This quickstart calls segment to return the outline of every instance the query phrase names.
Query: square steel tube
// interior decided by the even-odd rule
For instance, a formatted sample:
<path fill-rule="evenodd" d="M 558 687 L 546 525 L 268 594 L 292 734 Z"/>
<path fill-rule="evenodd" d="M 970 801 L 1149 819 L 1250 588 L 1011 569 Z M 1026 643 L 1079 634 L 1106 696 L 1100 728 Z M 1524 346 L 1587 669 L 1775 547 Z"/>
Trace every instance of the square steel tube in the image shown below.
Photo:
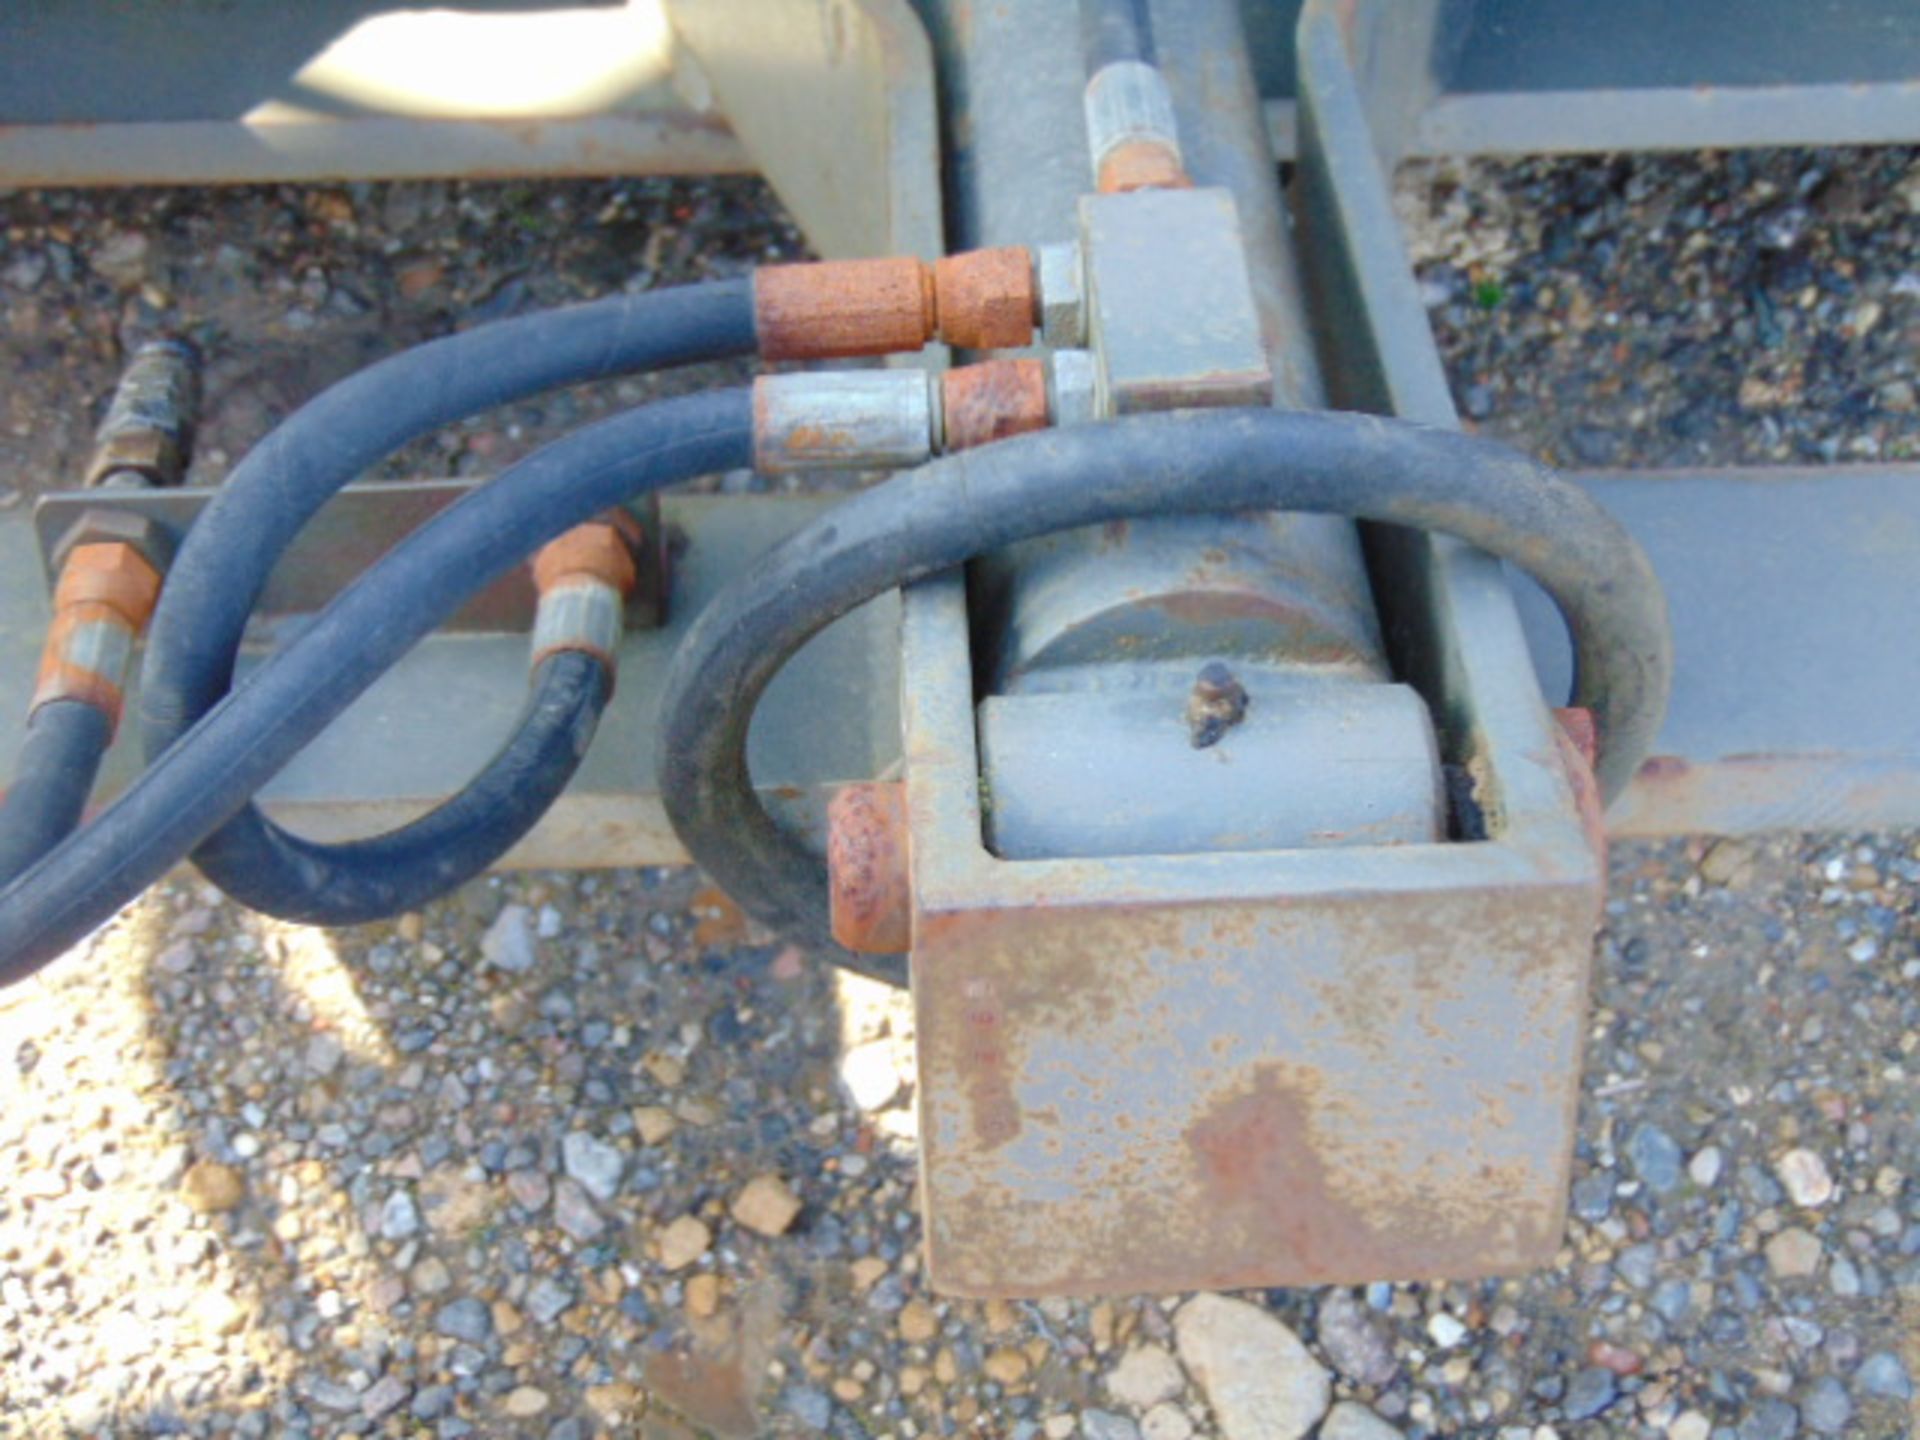
<path fill-rule="evenodd" d="M 1515 1272 L 1546 1263 L 1561 1243 L 1600 875 L 1553 752 L 1489 751 L 1486 780 L 1505 800 L 1498 837 L 1474 843 L 1008 862 L 984 846 L 964 583 L 946 576 L 904 595 L 902 705 L 915 906 L 912 981 L 916 1011 L 923 1200 L 930 1279 L 941 1292 L 974 1297 L 1109 1293 L 1352 1282 Z M 1462 551 L 1475 580 L 1503 585 L 1493 561 Z M 1551 722 L 1534 695 L 1531 717 L 1540 735 Z M 1528 702 L 1519 684 L 1495 704 Z"/>

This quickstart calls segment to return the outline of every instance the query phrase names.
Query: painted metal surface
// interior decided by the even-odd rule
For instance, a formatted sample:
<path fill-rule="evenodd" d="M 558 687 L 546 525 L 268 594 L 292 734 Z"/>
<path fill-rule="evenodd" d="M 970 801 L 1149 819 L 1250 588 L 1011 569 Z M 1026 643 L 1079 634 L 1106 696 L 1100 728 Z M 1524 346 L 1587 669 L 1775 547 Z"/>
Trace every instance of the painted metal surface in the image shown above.
<path fill-rule="evenodd" d="M 961 585 L 950 576 L 907 592 L 903 615 L 903 714 L 915 901 L 912 970 L 920 1080 L 922 1168 L 930 1276 L 943 1292 L 970 1295 L 1085 1294 L 1496 1273 L 1543 1262 L 1560 1242 L 1598 873 L 1555 754 L 1512 775 L 1513 819 L 1500 842 L 1006 862 L 985 848 L 971 685 L 950 659 L 967 641 Z"/>

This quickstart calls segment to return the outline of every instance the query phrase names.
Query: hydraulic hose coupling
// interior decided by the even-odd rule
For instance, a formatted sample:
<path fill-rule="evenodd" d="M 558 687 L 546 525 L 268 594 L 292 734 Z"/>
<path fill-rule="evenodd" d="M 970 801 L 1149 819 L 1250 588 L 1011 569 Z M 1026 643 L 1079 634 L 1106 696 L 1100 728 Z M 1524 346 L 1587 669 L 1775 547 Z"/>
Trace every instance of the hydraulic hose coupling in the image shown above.
<path fill-rule="evenodd" d="M 542 548 L 531 562 L 538 598 L 531 645 L 530 669 L 537 669 L 549 657 L 565 651 L 582 651 L 600 660 L 611 684 L 617 670 L 617 653 L 624 630 L 624 604 L 638 582 L 636 555 L 645 537 L 640 523 L 625 511 L 614 511 L 562 534 Z"/>
<path fill-rule="evenodd" d="M 1082 96 L 1096 186 L 1105 195 L 1147 188 L 1190 188 L 1180 147 L 1172 102 L 1164 77 L 1155 66 L 1138 60 L 1119 60 L 1101 67 L 1090 79 Z"/>
<path fill-rule="evenodd" d="M 1051 419 L 1046 366 L 1036 358 L 992 360 L 935 374 L 916 370 L 813 372 L 759 377 L 753 387 L 755 466 L 763 474 L 908 468 L 933 457 L 1048 426 Z"/>
<path fill-rule="evenodd" d="M 44 647 L 32 709 L 60 700 L 80 700 L 100 710 L 116 730 L 124 706 L 124 685 L 136 641 L 143 632 L 157 602 L 162 582 L 161 570 L 132 543 L 109 541 L 76 545 L 66 556 L 55 591 L 53 618 Z"/>
<path fill-rule="evenodd" d="M 199 388 L 199 355 L 189 343 L 174 337 L 148 341 L 138 348 L 118 384 L 98 432 L 83 482 L 85 488 L 129 489 L 175 486 L 181 481 L 190 458 Z"/>
<path fill-rule="evenodd" d="M 1033 257 L 1023 246 L 963 252 L 928 265 L 913 256 L 762 267 L 754 274 L 754 305 L 760 353 L 767 360 L 837 359 L 917 351 L 934 339 L 969 351 L 1024 347 L 1031 341 L 1039 316 Z"/>

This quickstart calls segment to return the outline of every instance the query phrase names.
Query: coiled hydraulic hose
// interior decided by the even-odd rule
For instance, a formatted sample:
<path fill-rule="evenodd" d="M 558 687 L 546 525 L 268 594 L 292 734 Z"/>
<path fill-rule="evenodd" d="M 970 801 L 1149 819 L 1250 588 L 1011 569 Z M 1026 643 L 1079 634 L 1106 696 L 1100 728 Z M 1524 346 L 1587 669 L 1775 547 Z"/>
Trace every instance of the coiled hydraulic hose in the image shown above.
<path fill-rule="evenodd" d="M 342 380 L 294 413 L 246 456 L 185 537 L 152 622 L 140 692 L 142 739 L 152 764 L 229 690 L 246 622 L 274 566 L 298 531 L 342 487 L 402 445 L 469 416 L 557 387 L 621 374 L 752 354 L 757 347 L 752 283 L 738 279 L 630 295 L 502 321 L 416 346 Z M 412 909 L 486 868 L 532 827 L 573 776 L 612 687 L 605 669 L 577 656 L 539 668 L 528 704 L 508 742 L 466 789 L 420 820 L 388 835 L 344 844 L 323 844 L 287 832 L 249 803 L 194 851 L 202 873 L 235 899 L 284 919 L 335 925 L 360 923 Z"/>
<path fill-rule="evenodd" d="M 1633 538 L 1578 488 L 1496 441 L 1370 416 L 1245 410 L 1146 416 L 1021 436 L 929 464 L 856 495 L 776 547 L 702 611 L 677 650 L 663 693 L 661 784 L 666 811 L 689 854 L 751 915 L 852 967 L 898 979 L 898 958 L 849 954 L 832 943 L 825 864 L 762 808 L 749 778 L 745 741 L 759 697 L 790 656 L 823 627 L 875 596 L 1025 539 L 1063 529 L 1147 516 L 1271 509 L 1327 513 L 1410 526 L 1455 535 L 1527 570 L 1553 597 L 1568 624 L 1577 657 L 1573 704 L 1592 709 L 1600 739 L 1596 775 L 1609 801 L 1624 789 L 1653 740 L 1665 709 L 1671 674 L 1671 645 L 1659 582 Z"/>
<path fill-rule="evenodd" d="M 724 390 L 658 402 L 588 426 L 542 448 L 416 530 L 338 596 L 298 636 L 215 704 L 102 814 L 0 891 L 0 985 L 21 979 L 84 937 L 247 804 L 250 797 L 386 670 L 465 602 L 553 537 L 641 494 L 703 474 L 747 466 L 752 456 L 751 400 L 744 390 Z"/>

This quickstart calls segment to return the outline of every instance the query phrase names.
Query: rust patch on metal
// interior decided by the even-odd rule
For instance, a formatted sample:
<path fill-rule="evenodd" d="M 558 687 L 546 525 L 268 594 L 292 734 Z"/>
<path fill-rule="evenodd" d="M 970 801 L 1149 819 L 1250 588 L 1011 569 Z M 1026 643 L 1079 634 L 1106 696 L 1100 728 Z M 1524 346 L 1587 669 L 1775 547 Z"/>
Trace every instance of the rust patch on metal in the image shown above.
<path fill-rule="evenodd" d="M 575 575 L 591 579 L 617 589 L 623 596 L 631 594 L 639 579 L 635 556 L 646 539 L 640 523 L 625 511 L 615 510 L 563 533 L 538 551 L 530 564 L 537 591 L 542 594 Z"/>
<path fill-rule="evenodd" d="M 828 858 L 831 924 L 836 941 L 856 953 L 897 954 L 910 949 L 912 936 L 911 887 L 904 789 L 898 781 L 846 785 L 835 794 L 828 807 Z"/>
<path fill-rule="evenodd" d="M 994 360 L 949 370 L 940 377 L 946 448 L 953 452 L 1047 427 L 1048 420 L 1047 388 L 1044 367 L 1037 358 Z"/>
<path fill-rule="evenodd" d="M 1100 161 L 1097 184 L 1101 194 L 1126 193 L 1143 189 L 1187 189 L 1193 186 L 1178 151 L 1158 140 L 1139 139 L 1124 142 L 1112 148 Z"/>
<path fill-rule="evenodd" d="M 849 358 L 920 350 L 935 331 L 937 310 L 932 274 L 922 262 L 913 256 L 822 262 L 765 267 L 754 272 L 754 305 L 761 356 L 770 360 Z"/>
<path fill-rule="evenodd" d="M 75 652 L 83 633 L 93 627 L 110 626 L 125 632 L 127 647 L 143 632 L 155 608 L 161 586 L 161 574 L 133 544 L 120 542 L 78 544 L 65 559 L 53 600 L 53 617 L 42 652 L 32 708 L 57 700 L 80 700 L 103 712 L 116 731 L 125 704 L 120 678 L 79 662 Z"/>
<path fill-rule="evenodd" d="M 1039 298 L 1030 252 L 1023 247 L 1001 247 L 961 253 L 938 260 L 933 267 L 939 336 L 946 343 L 969 350 L 991 350 L 1021 347 L 1030 342 L 1039 313 Z"/>

